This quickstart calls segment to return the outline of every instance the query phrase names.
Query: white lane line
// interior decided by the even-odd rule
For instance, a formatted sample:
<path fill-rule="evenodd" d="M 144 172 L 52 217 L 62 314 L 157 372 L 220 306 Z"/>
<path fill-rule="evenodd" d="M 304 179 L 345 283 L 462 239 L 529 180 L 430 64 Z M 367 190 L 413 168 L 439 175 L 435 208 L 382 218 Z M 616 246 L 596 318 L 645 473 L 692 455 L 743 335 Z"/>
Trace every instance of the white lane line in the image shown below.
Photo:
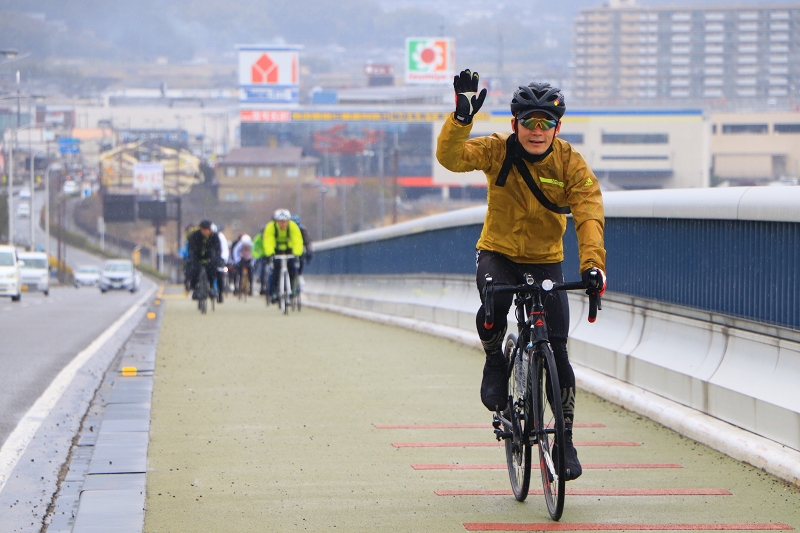
<path fill-rule="evenodd" d="M 155 292 L 157 287 L 154 287 L 128 309 L 125 313 L 86 348 L 75 356 L 61 371 L 20 421 L 0 450 L 0 494 L 4 488 L 19 460 L 26 450 L 41 425 L 53 409 L 82 367 L 123 325 Z"/>

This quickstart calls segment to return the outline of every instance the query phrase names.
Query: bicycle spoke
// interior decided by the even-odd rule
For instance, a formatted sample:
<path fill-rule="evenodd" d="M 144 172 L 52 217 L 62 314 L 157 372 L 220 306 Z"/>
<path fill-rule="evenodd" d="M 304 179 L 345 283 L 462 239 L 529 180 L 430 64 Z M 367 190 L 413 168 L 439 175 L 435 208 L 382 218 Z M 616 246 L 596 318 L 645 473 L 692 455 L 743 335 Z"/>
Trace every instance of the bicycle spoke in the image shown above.
<path fill-rule="evenodd" d="M 513 492 L 517 501 L 525 501 L 529 488 L 531 464 L 531 450 L 528 435 L 528 415 L 525 401 L 527 365 L 523 359 L 521 350 L 517 350 L 517 337 L 511 333 L 504 344 L 504 354 L 508 363 L 509 383 L 509 398 L 508 407 L 500 419 L 502 421 L 509 476 Z"/>

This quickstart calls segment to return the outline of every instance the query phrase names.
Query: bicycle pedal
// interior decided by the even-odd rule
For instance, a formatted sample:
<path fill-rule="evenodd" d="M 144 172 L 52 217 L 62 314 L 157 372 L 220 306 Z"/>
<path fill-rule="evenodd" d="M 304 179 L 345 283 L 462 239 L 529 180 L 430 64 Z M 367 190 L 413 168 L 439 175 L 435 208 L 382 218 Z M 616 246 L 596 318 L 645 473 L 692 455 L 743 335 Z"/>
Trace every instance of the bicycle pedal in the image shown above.
<path fill-rule="evenodd" d="M 508 432 L 498 429 L 497 428 L 494 432 L 496 436 L 497 441 L 505 440 L 506 439 L 513 438 L 513 432 Z"/>

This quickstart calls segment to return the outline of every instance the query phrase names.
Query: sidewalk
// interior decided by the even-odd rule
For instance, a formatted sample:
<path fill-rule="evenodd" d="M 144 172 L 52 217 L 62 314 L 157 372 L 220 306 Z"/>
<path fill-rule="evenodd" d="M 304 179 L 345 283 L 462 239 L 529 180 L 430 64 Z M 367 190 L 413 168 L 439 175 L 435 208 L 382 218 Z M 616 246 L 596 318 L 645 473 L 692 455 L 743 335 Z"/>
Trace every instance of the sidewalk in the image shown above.
<path fill-rule="evenodd" d="M 231 299 L 203 317 L 190 299 L 167 293 L 156 358 L 147 467 L 145 531 L 149 533 L 302 531 L 393 532 L 448 532 L 541 529 L 551 524 L 542 497 L 533 491 L 524 505 L 511 497 L 504 454 L 490 430 L 491 415 L 481 406 L 478 395 L 483 358 L 479 350 L 419 333 L 310 309 L 284 316 L 257 297 L 243 303 Z M 708 527 L 712 524 L 751 530 L 800 528 L 800 490 L 586 393 L 578 393 L 577 424 L 575 435 L 585 473 L 567 486 L 579 493 L 568 494 L 562 523 L 584 529 L 606 523 L 633 529 L 660 524 Z M 531 488 L 540 487 L 533 471 Z"/>

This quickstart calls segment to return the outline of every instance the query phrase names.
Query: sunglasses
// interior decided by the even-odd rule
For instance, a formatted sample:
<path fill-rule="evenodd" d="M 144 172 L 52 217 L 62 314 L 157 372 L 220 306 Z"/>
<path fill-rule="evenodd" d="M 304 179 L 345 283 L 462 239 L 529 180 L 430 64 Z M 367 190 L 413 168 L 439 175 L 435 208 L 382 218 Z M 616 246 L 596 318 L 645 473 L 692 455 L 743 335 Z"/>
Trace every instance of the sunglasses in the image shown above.
<path fill-rule="evenodd" d="M 558 123 L 558 121 L 550 119 L 538 118 L 529 118 L 525 119 L 520 119 L 519 121 L 524 127 L 528 129 L 533 130 L 537 127 L 544 131 L 548 130 L 555 127 Z"/>

